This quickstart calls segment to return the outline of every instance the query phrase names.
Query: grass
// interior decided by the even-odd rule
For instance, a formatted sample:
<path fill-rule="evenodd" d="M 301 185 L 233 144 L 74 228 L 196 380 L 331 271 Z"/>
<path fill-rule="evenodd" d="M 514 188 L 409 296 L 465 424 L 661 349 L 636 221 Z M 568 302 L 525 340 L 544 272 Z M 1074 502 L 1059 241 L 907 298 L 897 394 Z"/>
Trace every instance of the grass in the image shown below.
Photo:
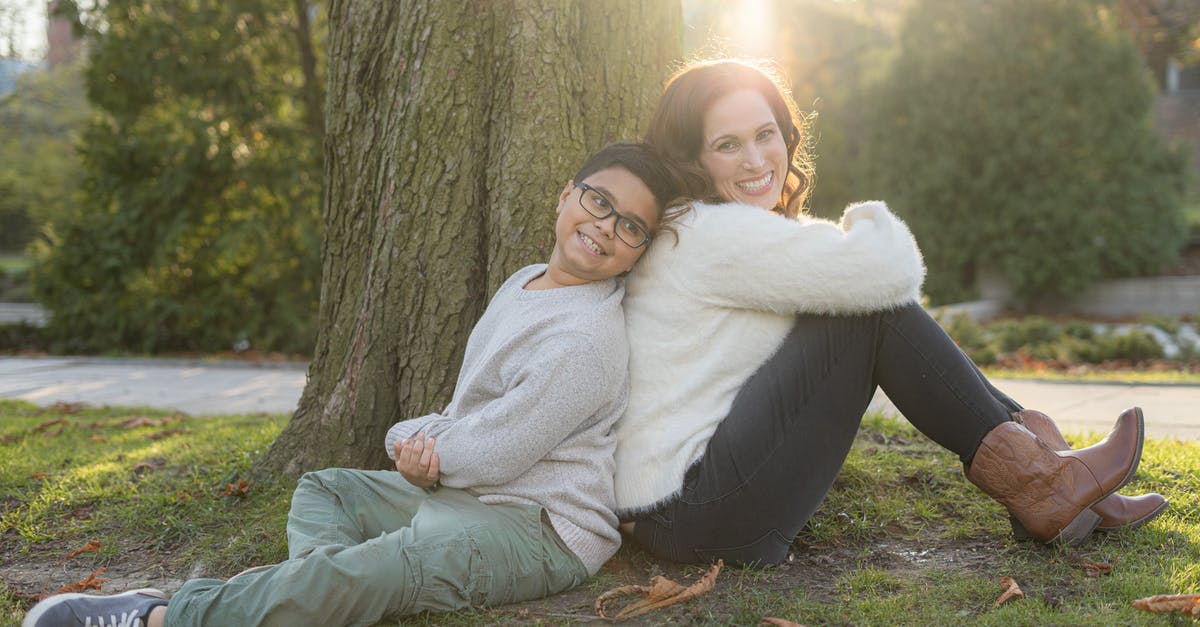
<path fill-rule="evenodd" d="M 810 625 L 993 624 L 1187 624 L 1191 621 L 1137 612 L 1129 601 L 1154 594 L 1200 591 L 1200 443 L 1169 440 L 1147 441 L 1139 472 L 1127 492 L 1158 490 L 1173 502 L 1167 513 L 1140 529 L 1105 535 L 1076 550 L 1013 541 L 1002 509 L 963 480 L 959 461 L 903 423 L 869 414 L 832 492 L 794 543 L 794 560 L 765 569 L 725 569 L 708 595 L 646 615 L 631 624 L 755 625 L 762 617 L 779 617 Z M 282 429 L 282 417 L 244 416 L 181 418 L 149 410 L 89 409 L 76 413 L 53 410 L 43 413 L 28 403 L 0 400 L 0 565 L 0 576 L 13 565 L 47 565 L 44 589 L 28 589 L 0 577 L 0 625 L 16 625 L 29 601 L 21 596 L 78 579 L 53 565 L 71 549 L 97 539 L 101 551 L 74 557 L 69 566 L 82 573 L 107 566 L 112 574 L 131 564 L 156 564 L 180 579 L 195 571 L 225 577 L 249 565 L 277 561 L 287 554 L 283 532 L 292 482 L 255 481 L 244 496 L 226 496 L 225 486 L 245 477 L 250 464 Z M 705 567 L 661 563 L 638 549 L 627 545 L 590 581 L 572 592 L 516 606 L 408 618 L 403 625 L 474 625 L 525 622 L 569 624 L 591 614 L 591 600 L 608 588 L 645 582 L 660 573 L 682 582 L 692 582 Z M 1002 575 L 1018 580 L 1027 597 L 993 608 Z M 1112 575 L 1089 578 L 1077 564 L 1081 560 L 1112 564 Z M 165 422 L 129 427 L 132 416 Z M 1094 442 L 1096 436 L 1067 434 L 1076 443 Z"/>
<path fill-rule="evenodd" d="M 1200 372 L 1192 372 L 1173 370 L 1093 370 L 1084 372 L 1074 371 L 1059 371 L 1047 369 L 1015 369 L 992 367 L 985 367 L 981 369 L 989 379 L 1024 379 L 1069 382 L 1073 381 L 1171 385 L 1200 385 Z"/>

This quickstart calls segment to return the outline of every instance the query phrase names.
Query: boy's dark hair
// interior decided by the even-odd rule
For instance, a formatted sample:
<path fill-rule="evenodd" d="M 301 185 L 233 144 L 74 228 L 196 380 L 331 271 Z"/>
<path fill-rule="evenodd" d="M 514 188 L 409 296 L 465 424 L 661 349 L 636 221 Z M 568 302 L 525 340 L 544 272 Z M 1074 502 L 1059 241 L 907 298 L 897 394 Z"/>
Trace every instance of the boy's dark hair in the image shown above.
<path fill-rule="evenodd" d="M 674 212 L 667 211 L 687 202 L 681 195 L 684 189 L 683 181 L 677 170 L 666 161 L 660 157 L 656 150 L 644 143 L 624 142 L 617 142 L 609 144 L 589 157 L 580 168 L 573 179 L 576 183 L 597 172 L 614 167 L 621 167 L 642 181 L 652 193 L 658 205 L 658 226 L 655 231 L 667 226 Z"/>

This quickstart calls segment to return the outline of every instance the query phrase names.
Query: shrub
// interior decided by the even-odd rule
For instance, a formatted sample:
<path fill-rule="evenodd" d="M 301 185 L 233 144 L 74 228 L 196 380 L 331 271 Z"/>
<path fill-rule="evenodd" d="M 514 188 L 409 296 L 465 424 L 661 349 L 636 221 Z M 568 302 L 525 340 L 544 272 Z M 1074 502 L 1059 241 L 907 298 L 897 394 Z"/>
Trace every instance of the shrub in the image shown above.
<path fill-rule="evenodd" d="M 1126 360 L 1136 362 L 1152 359 L 1161 359 L 1164 355 L 1164 349 L 1150 334 L 1143 330 L 1134 328 L 1123 333 L 1114 331 L 1101 335 L 1091 342 L 1074 342 L 1072 346 L 1074 360 L 1089 363 L 1099 363 L 1112 360 Z"/>
<path fill-rule="evenodd" d="M 908 222 L 922 246 L 929 271 L 926 289 L 935 304 L 970 298 L 978 271 L 989 269 L 1004 277 L 1017 297 L 1028 302 L 1047 294 L 1074 295 L 1101 278 L 1151 273 L 1175 259 L 1188 233 L 1181 207 L 1187 162 L 1182 152 L 1167 149 L 1152 130 L 1151 110 L 1155 89 L 1130 38 L 1118 28 L 1109 4 L 1068 0 L 1006 0 L 1002 2 L 964 2 L 960 0 L 915 0 L 902 29 L 897 56 L 887 75 L 867 100 L 869 136 L 864 155 L 869 196 L 885 198 Z"/>
<path fill-rule="evenodd" d="M 256 349 L 307 353 L 313 343 L 320 274 L 321 135 L 319 77 L 302 70 L 297 38 L 309 35 L 295 23 L 296 5 L 258 0 L 235 3 L 147 3 L 127 0 L 98 3 L 95 21 L 106 26 L 93 34 L 85 76 L 88 97 L 97 112 L 79 142 L 84 172 L 79 202 L 37 243 L 33 282 L 36 298 L 54 314 L 47 332 L 57 350 L 88 352 L 222 351 L 247 341 Z"/>

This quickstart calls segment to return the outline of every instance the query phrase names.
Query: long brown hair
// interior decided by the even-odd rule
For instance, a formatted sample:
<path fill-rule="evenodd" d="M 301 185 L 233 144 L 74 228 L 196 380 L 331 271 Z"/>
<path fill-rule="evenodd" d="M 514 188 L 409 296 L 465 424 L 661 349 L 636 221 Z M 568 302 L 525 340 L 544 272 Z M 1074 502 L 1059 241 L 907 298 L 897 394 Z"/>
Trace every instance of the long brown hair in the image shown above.
<path fill-rule="evenodd" d="M 704 116 L 711 104 L 720 97 L 741 89 L 752 89 L 761 94 L 770 107 L 784 139 L 788 157 L 788 171 L 776 210 L 790 218 L 795 218 L 802 210 L 810 192 L 814 176 L 813 165 L 807 144 L 807 118 L 799 113 L 781 74 L 772 61 L 727 58 L 693 62 L 676 71 L 667 82 L 644 139 L 665 157 L 675 163 L 684 173 L 688 196 L 709 201 L 725 201 L 715 193 L 711 179 L 699 164 L 698 160 L 703 141 Z"/>

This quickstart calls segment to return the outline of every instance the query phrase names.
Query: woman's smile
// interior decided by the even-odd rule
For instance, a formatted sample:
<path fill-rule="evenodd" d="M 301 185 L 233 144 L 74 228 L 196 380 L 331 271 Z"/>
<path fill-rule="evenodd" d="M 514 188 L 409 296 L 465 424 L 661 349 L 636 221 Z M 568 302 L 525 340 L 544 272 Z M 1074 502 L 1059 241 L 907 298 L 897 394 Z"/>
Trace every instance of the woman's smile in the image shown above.
<path fill-rule="evenodd" d="M 774 174 L 771 170 L 761 175 L 750 179 L 736 182 L 737 187 L 745 193 L 756 196 L 766 193 L 771 191 Z"/>

